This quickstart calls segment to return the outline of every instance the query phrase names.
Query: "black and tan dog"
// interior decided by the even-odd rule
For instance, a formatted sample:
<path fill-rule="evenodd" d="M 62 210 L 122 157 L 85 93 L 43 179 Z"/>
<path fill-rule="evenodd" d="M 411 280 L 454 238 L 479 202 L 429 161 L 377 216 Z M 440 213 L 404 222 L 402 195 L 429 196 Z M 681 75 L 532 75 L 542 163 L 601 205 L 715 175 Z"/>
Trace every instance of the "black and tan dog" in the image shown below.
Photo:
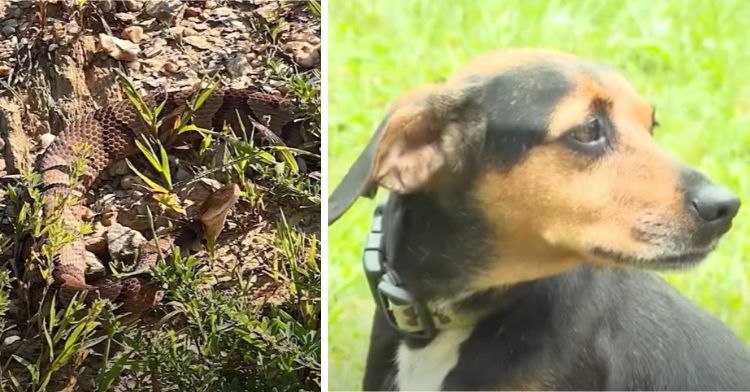
<path fill-rule="evenodd" d="M 378 212 L 365 257 L 365 266 L 378 302 L 364 382 L 365 389 L 433 390 L 534 389 L 701 389 L 750 389 L 750 352 L 727 328 L 691 303 L 647 269 L 683 268 L 700 262 L 729 228 L 740 204 L 736 196 L 666 154 L 651 137 L 657 124 L 653 105 L 642 99 L 624 78 L 603 65 L 556 52 L 533 50 L 514 50 L 485 56 L 444 84 L 424 88 L 406 96 L 394 106 L 366 148 L 329 200 L 330 225 L 360 196 L 373 197 L 378 185 L 392 191 L 387 204 Z"/>

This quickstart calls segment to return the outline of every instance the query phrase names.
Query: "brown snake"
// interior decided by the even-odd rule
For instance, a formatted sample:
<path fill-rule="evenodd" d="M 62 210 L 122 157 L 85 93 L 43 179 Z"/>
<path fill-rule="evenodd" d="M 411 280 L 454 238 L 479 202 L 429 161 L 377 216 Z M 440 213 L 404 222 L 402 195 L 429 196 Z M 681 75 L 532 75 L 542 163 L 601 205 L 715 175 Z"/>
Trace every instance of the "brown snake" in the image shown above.
<path fill-rule="evenodd" d="M 54 208 L 56 196 L 81 198 L 104 170 L 115 162 L 136 154 L 135 141 L 139 134 L 149 132 L 149 127 L 140 118 L 133 104 L 128 101 L 120 101 L 73 120 L 48 148 L 39 160 L 37 168 L 41 176 L 42 195 L 47 213 Z M 85 275 L 85 244 L 82 238 L 61 246 L 54 258 L 55 263 L 53 274 L 61 300 L 68 301 L 76 292 L 86 292 L 87 298 L 105 298 L 122 304 L 122 310 L 135 318 L 161 299 L 158 287 L 143 277 L 134 276 L 119 280 L 107 278 L 87 283 Z M 193 123 L 202 128 L 219 128 L 226 122 L 233 124 L 240 118 L 248 130 L 255 128 L 255 135 L 272 144 L 283 144 L 279 136 L 283 126 L 292 120 L 286 99 L 249 89 L 215 91 L 192 116 Z M 222 227 L 228 211 L 237 200 L 238 185 L 229 184 L 211 196 L 202 204 L 199 214 L 203 235 L 215 239 Z M 165 101 L 159 135 L 166 134 L 174 128 L 175 122 L 187 109 L 195 91 L 156 94 L 143 98 L 151 108 Z M 170 238 L 153 239 L 140 247 L 136 270 L 147 269 L 155 264 L 160 253 L 169 251 L 173 243 Z M 70 185 L 70 165 L 85 144 L 92 147 L 79 183 L 75 188 Z M 64 207 L 59 216 L 66 228 L 77 231 L 82 219 L 71 207 Z"/>

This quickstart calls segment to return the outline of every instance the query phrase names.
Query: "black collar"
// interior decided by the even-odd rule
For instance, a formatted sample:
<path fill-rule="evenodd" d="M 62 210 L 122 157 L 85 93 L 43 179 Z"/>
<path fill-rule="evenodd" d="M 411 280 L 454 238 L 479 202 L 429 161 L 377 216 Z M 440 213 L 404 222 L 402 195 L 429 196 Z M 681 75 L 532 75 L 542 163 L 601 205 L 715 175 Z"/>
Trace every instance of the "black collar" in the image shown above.
<path fill-rule="evenodd" d="M 375 208 L 373 222 L 366 243 L 363 258 L 363 266 L 373 298 L 378 306 L 384 313 L 391 326 L 406 337 L 425 339 L 432 339 L 439 330 L 466 326 L 473 323 L 475 319 L 461 316 L 453 311 L 451 304 L 427 303 L 416 300 L 412 294 L 404 287 L 398 275 L 388 262 L 383 225 L 383 217 L 384 204 Z"/>

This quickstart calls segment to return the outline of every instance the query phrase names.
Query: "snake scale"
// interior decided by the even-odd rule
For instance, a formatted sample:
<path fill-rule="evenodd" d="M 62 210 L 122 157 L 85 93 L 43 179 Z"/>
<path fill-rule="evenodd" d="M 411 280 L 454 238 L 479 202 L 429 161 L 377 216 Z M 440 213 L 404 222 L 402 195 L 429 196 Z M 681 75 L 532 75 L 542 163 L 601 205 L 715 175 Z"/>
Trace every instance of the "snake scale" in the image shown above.
<path fill-rule="evenodd" d="M 135 140 L 141 133 L 150 132 L 149 127 L 139 116 L 131 101 L 123 100 L 74 119 L 58 136 L 39 159 L 37 168 L 41 176 L 41 194 L 45 204 L 45 213 L 49 214 L 59 201 L 59 196 L 81 198 L 103 171 L 117 161 L 136 154 Z M 86 292 L 86 298 L 105 298 L 122 304 L 120 308 L 134 318 L 160 300 L 161 294 L 155 284 L 140 276 L 133 276 L 122 279 L 104 278 L 94 282 L 86 282 L 85 241 L 79 238 L 62 246 L 54 257 L 53 275 L 61 301 L 66 302 L 77 292 Z M 245 89 L 221 89 L 214 92 L 192 115 L 193 123 L 202 128 L 218 128 L 226 122 L 236 124 L 238 119 L 247 125 L 246 130 L 255 129 L 255 135 L 271 144 L 282 144 L 280 136 L 282 127 L 293 119 L 289 106 L 289 100 L 249 88 Z M 217 236 L 229 210 L 236 201 L 239 189 L 236 184 L 229 184 L 209 197 L 200 207 L 200 220 L 203 225 L 203 235 Z M 186 110 L 197 90 L 184 90 L 174 93 L 159 93 L 144 97 L 145 102 L 150 108 L 164 102 L 159 133 L 167 134 L 174 129 L 175 122 Z M 160 253 L 170 250 L 174 240 L 168 237 L 150 240 L 139 248 L 136 270 L 146 269 L 154 265 Z M 76 186 L 71 186 L 71 162 L 79 155 L 82 144 L 90 146 L 84 170 Z M 59 213 L 65 228 L 78 230 L 82 219 L 73 207 L 65 206 Z"/>

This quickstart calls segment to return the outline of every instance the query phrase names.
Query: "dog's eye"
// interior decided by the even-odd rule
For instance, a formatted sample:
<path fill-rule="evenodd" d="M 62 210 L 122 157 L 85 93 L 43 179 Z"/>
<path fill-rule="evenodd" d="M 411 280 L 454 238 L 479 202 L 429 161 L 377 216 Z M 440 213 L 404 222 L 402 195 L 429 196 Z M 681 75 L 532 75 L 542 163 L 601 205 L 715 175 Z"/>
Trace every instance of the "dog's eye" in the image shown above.
<path fill-rule="evenodd" d="M 574 128 L 564 135 L 563 139 L 566 145 L 572 150 L 589 155 L 598 156 L 606 151 L 609 144 L 606 130 L 603 122 L 598 118 L 594 118 L 581 125 Z"/>
<path fill-rule="evenodd" d="M 571 131 L 570 135 L 576 142 L 589 145 L 589 144 L 593 144 L 603 140 L 604 136 L 600 121 L 595 118 L 585 124 Z"/>

